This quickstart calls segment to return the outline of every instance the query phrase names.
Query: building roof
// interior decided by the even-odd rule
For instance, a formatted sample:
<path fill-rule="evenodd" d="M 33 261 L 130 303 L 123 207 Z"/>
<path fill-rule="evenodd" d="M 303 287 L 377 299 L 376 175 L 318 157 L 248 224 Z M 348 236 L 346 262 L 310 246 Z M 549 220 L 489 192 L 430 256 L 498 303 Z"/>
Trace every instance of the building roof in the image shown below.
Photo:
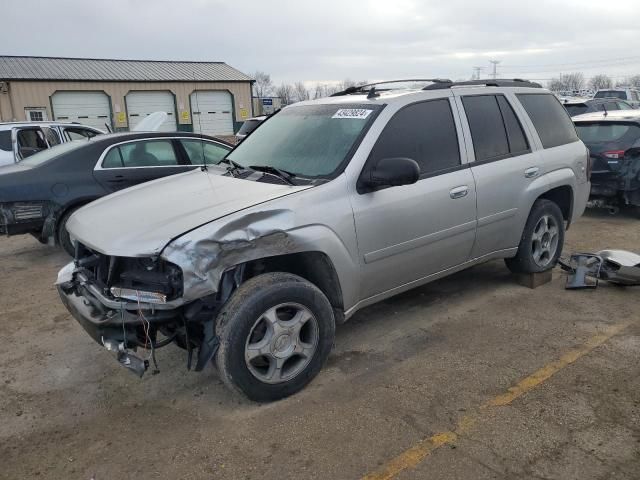
<path fill-rule="evenodd" d="M 168 61 L 133 60 L 44 57 L 19 56 L 0 56 L 0 80 L 58 80 L 83 81 L 253 81 L 250 77 L 222 62 Z"/>

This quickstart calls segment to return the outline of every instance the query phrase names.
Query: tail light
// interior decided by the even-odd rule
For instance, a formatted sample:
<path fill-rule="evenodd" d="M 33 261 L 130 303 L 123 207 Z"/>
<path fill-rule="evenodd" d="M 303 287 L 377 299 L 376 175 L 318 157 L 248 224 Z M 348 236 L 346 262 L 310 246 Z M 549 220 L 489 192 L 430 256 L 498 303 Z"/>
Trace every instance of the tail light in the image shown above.
<path fill-rule="evenodd" d="M 612 151 L 607 151 L 602 153 L 603 156 L 610 159 L 620 159 L 624 158 L 625 154 L 625 150 L 614 150 Z"/>
<path fill-rule="evenodd" d="M 586 168 L 586 175 L 587 181 L 591 181 L 592 167 L 592 161 L 590 153 L 590 152 L 587 148 Z"/>

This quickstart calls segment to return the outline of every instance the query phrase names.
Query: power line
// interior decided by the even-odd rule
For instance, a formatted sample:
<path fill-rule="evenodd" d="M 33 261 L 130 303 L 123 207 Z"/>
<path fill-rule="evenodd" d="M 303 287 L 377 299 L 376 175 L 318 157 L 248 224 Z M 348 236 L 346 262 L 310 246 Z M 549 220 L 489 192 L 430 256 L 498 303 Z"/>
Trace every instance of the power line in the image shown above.
<path fill-rule="evenodd" d="M 511 65 L 507 64 L 502 66 L 509 68 L 535 68 L 542 67 L 540 68 L 553 67 L 561 67 L 573 65 L 590 65 L 600 63 L 605 63 L 625 61 L 634 60 L 640 60 L 640 56 L 635 56 L 625 57 L 609 58 L 597 60 L 585 61 L 572 62 L 552 63 L 548 64 L 518 65 Z"/>

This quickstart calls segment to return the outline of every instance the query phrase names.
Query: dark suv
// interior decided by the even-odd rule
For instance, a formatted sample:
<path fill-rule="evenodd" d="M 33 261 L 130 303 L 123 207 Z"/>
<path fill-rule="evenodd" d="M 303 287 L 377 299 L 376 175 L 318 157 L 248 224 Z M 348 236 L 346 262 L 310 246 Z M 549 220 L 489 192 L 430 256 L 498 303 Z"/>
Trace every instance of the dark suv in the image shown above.
<path fill-rule="evenodd" d="M 579 116 L 573 118 L 579 136 L 590 150 L 592 174 L 591 179 L 592 183 L 590 199 L 590 206 L 610 209 L 611 213 L 616 213 L 621 206 L 632 206 L 640 213 L 640 110 L 628 110 L 604 113 L 593 113 Z"/>

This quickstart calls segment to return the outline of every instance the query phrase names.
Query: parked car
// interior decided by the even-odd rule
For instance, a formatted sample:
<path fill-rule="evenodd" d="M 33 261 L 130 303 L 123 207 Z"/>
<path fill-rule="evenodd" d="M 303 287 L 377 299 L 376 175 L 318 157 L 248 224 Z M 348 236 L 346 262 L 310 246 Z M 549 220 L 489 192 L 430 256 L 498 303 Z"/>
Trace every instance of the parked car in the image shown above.
<path fill-rule="evenodd" d="M 245 121 L 235 136 L 238 142 L 241 141 L 249 134 L 259 126 L 262 122 L 269 117 L 265 115 L 263 116 L 259 116 L 250 118 Z"/>
<path fill-rule="evenodd" d="M 561 99 L 562 104 L 572 117 L 574 116 L 591 112 L 622 110 L 628 110 L 633 108 L 628 102 L 614 98 L 603 98 L 591 99 L 574 97 Z"/>
<path fill-rule="evenodd" d="M 496 80 L 463 82 L 437 81 L 420 90 L 376 91 L 374 86 L 348 89 L 337 96 L 294 104 L 271 117 L 214 167 L 152 182 L 103 198 L 77 211 L 66 224 L 77 244 L 75 261 L 61 270 L 57 283 L 62 302 L 95 341 L 109 349 L 124 366 L 142 376 L 147 365 L 131 349 L 145 346 L 157 349 L 173 341 L 187 351 L 187 366 L 195 352 L 195 371 L 201 371 L 213 358 L 224 382 L 256 401 L 271 401 L 299 391 L 318 374 L 333 345 L 335 327 L 365 306 L 487 260 L 504 258 L 512 272 L 540 272 L 552 269 L 562 251 L 565 229 L 583 213 L 589 193 L 588 151 L 577 135 L 569 116 L 556 97 L 533 82 Z"/>
<path fill-rule="evenodd" d="M 185 133 L 146 133 L 103 134 L 86 141 L 75 141 L 62 144 L 36 154 L 13 166 L 0 169 L 0 233 L 11 235 L 30 233 L 44 243 L 58 243 L 72 256 L 74 249 L 66 229 L 66 224 L 71 214 L 81 206 L 110 193 L 147 181 L 188 171 L 202 165 L 214 164 L 221 160 L 232 147 L 228 144 L 207 136 Z M 131 205 L 132 213 L 142 205 Z"/>
<path fill-rule="evenodd" d="M 615 88 L 605 89 L 601 89 L 596 92 L 593 98 L 616 98 L 627 101 L 634 108 L 640 108 L 640 93 L 638 89 L 631 87 L 617 87 Z"/>
<path fill-rule="evenodd" d="M 590 205 L 595 207 L 608 208 L 612 213 L 616 213 L 621 206 L 628 206 L 635 207 L 640 214 L 640 110 L 635 110 L 611 112 L 605 115 L 601 113 L 594 113 L 582 115 L 573 118 L 579 136 L 590 150 L 592 178 Z"/>
<path fill-rule="evenodd" d="M 11 122 L 9 123 L 0 123 L 0 167 L 14 164 L 40 151 L 54 146 L 63 143 L 75 140 L 87 139 L 105 133 L 97 129 L 80 124 L 57 122 Z"/>

